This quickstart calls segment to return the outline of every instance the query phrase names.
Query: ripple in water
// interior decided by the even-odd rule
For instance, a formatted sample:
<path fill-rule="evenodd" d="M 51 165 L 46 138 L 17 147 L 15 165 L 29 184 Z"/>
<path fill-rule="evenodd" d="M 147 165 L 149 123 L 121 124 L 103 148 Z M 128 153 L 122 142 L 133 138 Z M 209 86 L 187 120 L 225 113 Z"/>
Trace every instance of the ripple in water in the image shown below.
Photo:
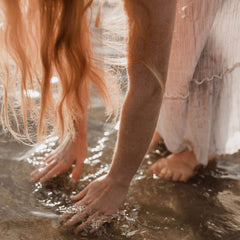
<path fill-rule="evenodd" d="M 69 182 L 71 171 L 65 173 L 43 184 L 29 182 L 30 174 L 34 167 L 39 165 L 50 152 L 55 149 L 58 143 L 58 138 L 50 138 L 31 152 L 20 161 L 16 161 L 16 153 L 11 155 L 12 149 L 16 149 L 16 145 L 5 145 L 1 147 L 4 158 L 0 160 L 0 239 L 9 240 L 24 239 L 51 239 L 64 240 L 87 239 L 111 239 L 118 240 L 127 239 L 138 240 L 146 239 L 167 240 L 171 239 L 182 240 L 201 240 L 240 239 L 240 182 L 239 155 L 225 156 L 214 162 L 206 169 L 200 171 L 198 175 L 187 183 L 174 183 L 162 180 L 146 174 L 146 170 L 154 161 L 168 153 L 164 147 L 160 145 L 157 151 L 147 155 L 132 183 L 125 203 L 120 210 L 117 217 L 111 224 L 107 224 L 98 234 L 89 236 L 86 232 L 77 237 L 61 230 L 58 219 L 61 213 L 65 211 L 73 204 L 71 197 L 80 191 L 90 182 L 108 172 L 116 138 L 116 130 L 108 125 L 95 121 L 94 116 L 88 120 L 89 136 L 89 149 L 83 172 L 79 181 L 76 185 Z M 98 116 L 100 112 L 104 113 L 102 109 L 96 109 Z"/>

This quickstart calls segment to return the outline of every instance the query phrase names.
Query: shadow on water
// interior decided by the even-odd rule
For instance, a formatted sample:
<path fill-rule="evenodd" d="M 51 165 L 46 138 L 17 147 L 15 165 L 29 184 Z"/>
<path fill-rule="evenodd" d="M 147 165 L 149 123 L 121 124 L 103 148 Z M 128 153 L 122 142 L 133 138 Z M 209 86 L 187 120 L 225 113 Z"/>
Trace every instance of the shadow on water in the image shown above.
<path fill-rule="evenodd" d="M 142 239 L 151 240 L 218 240 L 222 239 L 235 240 L 240 239 L 240 167 L 239 163 L 240 155 L 227 156 L 219 158 L 217 162 L 212 162 L 208 168 L 200 171 L 198 175 L 187 183 L 174 183 L 158 179 L 154 176 L 147 175 L 145 170 L 162 155 L 168 154 L 162 145 L 156 152 L 147 155 L 132 184 L 126 201 L 119 213 L 118 219 L 106 226 L 96 235 L 87 235 L 86 233 L 76 236 L 61 230 L 58 218 L 61 213 L 73 204 L 70 197 L 83 189 L 89 182 L 108 172 L 117 132 L 111 124 L 106 124 L 102 107 L 97 107 L 88 121 L 89 136 L 88 134 L 89 152 L 81 178 L 76 186 L 69 182 L 70 171 L 44 184 L 30 183 L 30 173 L 35 165 L 47 154 L 56 147 L 57 139 L 50 139 L 36 149 L 23 160 L 19 160 L 18 156 L 29 149 L 13 142 L 1 144 L 0 175 L 0 240 L 8 240 L 49 239 L 62 240 L 89 239 L 114 239 L 118 240 L 125 239 L 138 240 Z"/>

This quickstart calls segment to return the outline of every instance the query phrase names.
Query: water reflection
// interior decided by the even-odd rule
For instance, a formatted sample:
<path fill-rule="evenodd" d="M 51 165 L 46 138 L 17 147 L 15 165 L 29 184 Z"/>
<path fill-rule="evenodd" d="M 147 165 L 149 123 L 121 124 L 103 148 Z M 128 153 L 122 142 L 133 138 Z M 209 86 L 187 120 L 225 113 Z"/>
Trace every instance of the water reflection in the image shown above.
<path fill-rule="evenodd" d="M 159 146 L 159 150 L 147 155 L 132 184 L 126 201 L 115 220 L 110 224 L 106 225 L 97 235 L 90 236 L 83 232 L 81 236 L 75 236 L 62 230 L 59 226 L 59 215 L 73 204 L 71 197 L 81 190 L 91 181 L 107 173 L 110 163 L 116 137 L 116 130 L 109 124 L 104 124 L 104 121 L 96 121 L 95 116 L 105 115 L 103 109 L 98 107 L 88 121 L 89 135 L 89 151 L 81 178 L 76 186 L 70 182 L 70 171 L 44 184 L 30 182 L 30 173 L 34 166 L 38 165 L 43 159 L 48 154 L 57 146 L 58 138 L 51 138 L 37 148 L 21 161 L 16 161 L 18 152 L 24 151 L 23 147 L 16 143 L 1 145 L 0 174 L 0 239 L 8 240 L 27 239 L 56 239 L 63 240 L 86 239 L 113 239 L 117 240 L 124 239 L 151 239 L 201 240 L 240 239 L 240 167 L 238 162 L 240 158 L 238 154 L 228 157 L 223 157 L 209 166 L 206 170 L 200 170 L 199 175 L 187 183 L 173 183 L 155 178 L 146 174 L 146 169 L 162 155 L 166 155 L 167 151 L 163 146 Z"/>

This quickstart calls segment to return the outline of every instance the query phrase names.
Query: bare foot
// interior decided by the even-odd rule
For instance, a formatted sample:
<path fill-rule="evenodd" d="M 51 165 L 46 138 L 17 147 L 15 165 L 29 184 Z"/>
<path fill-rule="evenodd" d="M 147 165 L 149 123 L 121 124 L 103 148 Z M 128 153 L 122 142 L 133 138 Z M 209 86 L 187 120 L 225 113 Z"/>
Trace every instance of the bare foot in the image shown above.
<path fill-rule="evenodd" d="M 159 133 L 156 131 L 155 132 L 153 136 L 152 140 L 149 147 L 149 151 L 153 150 L 157 145 L 158 143 L 163 142 L 163 140 Z"/>
<path fill-rule="evenodd" d="M 157 175 L 161 178 L 174 181 L 181 181 L 185 182 L 195 175 L 195 171 L 196 167 L 200 165 L 197 161 L 194 152 L 185 151 L 183 152 L 169 155 L 168 157 L 160 159 L 156 162 L 149 168 L 148 172 L 153 173 Z"/>

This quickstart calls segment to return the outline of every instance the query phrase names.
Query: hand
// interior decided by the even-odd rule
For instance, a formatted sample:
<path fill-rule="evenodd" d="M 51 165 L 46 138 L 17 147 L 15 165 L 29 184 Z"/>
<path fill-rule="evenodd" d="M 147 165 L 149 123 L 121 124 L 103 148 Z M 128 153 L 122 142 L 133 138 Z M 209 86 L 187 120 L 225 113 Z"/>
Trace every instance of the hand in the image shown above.
<path fill-rule="evenodd" d="M 76 183 L 79 178 L 87 153 L 87 142 L 86 137 L 82 137 L 78 136 L 74 141 L 67 138 L 63 140 L 63 141 L 52 153 L 48 155 L 44 161 L 44 165 L 39 166 L 36 170 L 31 173 L 31 180 L 35 182 L 35 181 L 39 181 L 43 183 L 52 178 L 66 171 L 70 168 L 75 164 L 74 169 L 73 167 L 71 182 Z"/>
<path fill-rule="evenodd" d="M 90 234 L 96 231 L 106 222 L 110 222 L 117 211 L 123 202 L 127 194 L 129 185 L 126 185 L 121 183 L 117 183 L 108 176 L 104 176 L 96 180 L 88 185 L 85 189 L 75 196 L 72 199 L 78 202 L 70 208 L 69 211 L 63 214 L 62 217 L 67 222 L 63 225 L 66 227 L 72 227 L 76 224 L 80 224 L 75 228 L 75 234 L 85 229 L 90 230 Z"/>

